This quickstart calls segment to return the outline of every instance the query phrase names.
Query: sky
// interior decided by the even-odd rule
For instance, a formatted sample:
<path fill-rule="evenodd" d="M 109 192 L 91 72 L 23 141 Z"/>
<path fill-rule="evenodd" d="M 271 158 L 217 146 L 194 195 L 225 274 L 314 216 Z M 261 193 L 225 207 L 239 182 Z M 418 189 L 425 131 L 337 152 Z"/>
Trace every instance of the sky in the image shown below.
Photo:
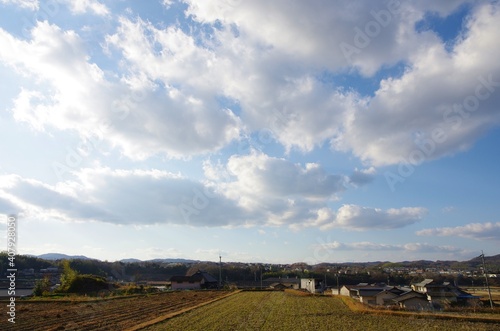
<path fill-rule="evenodd" d="M 173 258 L 248 262 L 291 263 L 427 260 L 467 260 L 481 254 L 499 255 L 500 231 L 500 110 L 500 5 L 499 1 L 295 0 L 149 0 L 145 1 L 79 0 L 0 0 L 0 247 L 7 247 L 7 225 L 9 214 L 17 218 L 17 253 L 37 255 L 52 252 L 81 255 L 103 260 Z"/>

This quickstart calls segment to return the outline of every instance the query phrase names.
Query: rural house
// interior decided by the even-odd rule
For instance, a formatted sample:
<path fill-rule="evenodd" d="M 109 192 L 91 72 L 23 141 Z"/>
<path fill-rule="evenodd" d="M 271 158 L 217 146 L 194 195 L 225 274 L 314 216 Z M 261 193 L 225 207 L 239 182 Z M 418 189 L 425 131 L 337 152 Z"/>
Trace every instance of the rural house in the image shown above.
<path fill-rule="evenodd" d="M 427 301 L 426 295 L 412 290 L 407 292 L 406 292 L 397 297 L 392 299 L 393 302 L 400 307 L 410 310 L 427 310 L 431 307 L 428 300 Z"/>
<path fill-rule="evenodd" d="M 377 305 L 389 306 L 394 304 L 393 299 L 398 297 L 403 294 L 407 292 L 406 291 L 396 287 L 391 288 L 393 289 L 387 289 L 376 293 L 374 297 L 375 303 Z"/>
<path fill-rule="evenodd" d="M 414 291 L 421 293 L 426 295 L 427 299 L 431 304 L 435 304 L 440 305 L 444 303 L 457 303 L 466 305 L 476 303 L 480 298 L 480 297 L 472 295 L 464 291 L 448 282 L 438 283 L 431 279 L 425 279 L 424 281 L 417 283 L 412 284 L 411 286 Z"/>
<path fill-rule="evenodd" d="M 172 276 L 170 279 L 171 285 L 171 289 L 174 290 L 203 289 L 213 289 L 218 287 L 218 281 L 213 276 L 206 272 L 199 270 L 196 273 L 190 276 Z"/>

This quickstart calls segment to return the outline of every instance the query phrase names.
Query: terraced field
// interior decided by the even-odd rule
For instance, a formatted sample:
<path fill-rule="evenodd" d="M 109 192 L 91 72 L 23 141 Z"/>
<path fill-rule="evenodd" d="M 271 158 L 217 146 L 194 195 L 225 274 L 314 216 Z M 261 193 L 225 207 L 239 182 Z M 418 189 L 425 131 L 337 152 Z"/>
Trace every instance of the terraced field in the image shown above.
<path fill-rule="evenodd" d="M 152 295 L 90 301 L 19 301 L 16 305 L 16 325 L 7 322 L 6 318 L 0 322 L 0 330 L 85 330 L 125 330 L 166 315 L 176 312 L 228 295 L 228 292 L 208 291 L 191 291 L 187 292 L 171 292 Z"/>
<path fill-rule="evenodd" d="M 342 301 L 335 297 L 321 296 L 298 296 L 284 292 L 242 292 L 232 296 L 186 313 L 150 327 L 143 329 L 149 331 L 180 330 L 279 330 L 371 330 L 403 330 L 407 331 L 442 330 L 486 330 L 500 330 L 500 323 L 492 323 L 470 322 L 454 320 L 445 320 L 430 318 L 417 318 L 410 316 L 375 315 L 356 313 L 348 309 Z"/>

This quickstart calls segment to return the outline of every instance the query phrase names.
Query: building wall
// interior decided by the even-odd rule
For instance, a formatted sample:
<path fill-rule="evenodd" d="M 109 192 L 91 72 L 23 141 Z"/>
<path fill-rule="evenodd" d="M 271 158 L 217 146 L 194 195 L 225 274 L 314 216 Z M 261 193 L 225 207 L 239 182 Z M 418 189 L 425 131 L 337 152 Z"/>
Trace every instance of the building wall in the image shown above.
<path fill-rule="evenodd" d="M 394 298 L 398 296 L 397 295 L 391 292 L 386 292 L 388 293 L 382 293 L 377 295 L 376 298 L 376 304 L 379 305 L 386 305 L 385 300 L 389 300 Z"/>
<path fill-rule="evenodd" d="M 403 307 L 407 309 L 416 310 L 429 309 L 429 302 L 421 298 L 416 297 L 404 301 L 402 304 Z"/>
<path fill-rule="evenodd" d="M 315 280 L 312 278 L 302 278 L 301 281 L 301 289 L 304 289 L 312 293 L 315 293 Z"/>
<path fill-rule="evenodd" d="M 374 296 L 360 296 L 359 300 L 360 300 L 361 303 L 375 305 L 376 303 L 376 297 Z"/>
<path fill-rule="evenodd" d="M 347 287 L 343 286 L 344 287 L 341 287 L 340 291 L 340 295 L 346 296 L 350 296 L 350 291 Z"/>

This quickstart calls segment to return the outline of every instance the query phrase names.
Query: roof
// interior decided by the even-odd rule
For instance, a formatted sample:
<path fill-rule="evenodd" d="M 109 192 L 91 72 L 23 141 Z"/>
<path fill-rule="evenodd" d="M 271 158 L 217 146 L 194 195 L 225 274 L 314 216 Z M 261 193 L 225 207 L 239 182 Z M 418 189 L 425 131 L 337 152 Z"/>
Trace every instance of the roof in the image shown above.
<path fill-rule="evenodd" d="M 190 276 L 183 276 L 175 275 L 170 278 L 171 283 L 172 282 L 200 282 L 203 280 L 207 283 L 217 283 L 218 281 L 213 276 L 206 272 L 199 270 L 196 273 Z"/>
<path fill-rule="evenodd" d="M 214 283 L 218 282 L 218 280 L 210 274 L 204 271 L 199 271 L 192 276 L 194 276 L 198 274 L 200 275 L 204 278 L 205 282 L 209 282 L 211 283 L 216 282 Z"/>
<path fill-rule="evenodd" d="M 358 295 L 362 297 L 375 296 L 379 293 L 383 291 L 384 290 L 376 289 L 359 289 L 358 291 Z"/>
<path fill-rule="evenodd" d="M 171 283 L 172 282 L 187 282 L 191 281 L 191 277 L 189 276 L 183 276 L 175 275 L 170 278 Z"/>
<path fill-rule="evenodd" d="M 424 287 L 428 285 L 434 281 L 433 279 L 424 279 L 423 281 L 418 283 L 415 283 L 412 285 Z"/>
<path fill-rule="evenodd" d="M 410 291 L 405 293 L 404 293 L 395 298 L 391 299 L 395 302 L 403 302 L 410 299 L 415 298 L 419 298 L 427 301 L 426 296 L 427 295 L 414 291 Z"/>
<path fill-rule="evenodd" d="M 264 282 L 281 283 L 287 283 L 300 284 L 300 279 L 296 278 L 291 278 L 275 277 L 271 277 L 269 278 L 263 279 Z"/>

